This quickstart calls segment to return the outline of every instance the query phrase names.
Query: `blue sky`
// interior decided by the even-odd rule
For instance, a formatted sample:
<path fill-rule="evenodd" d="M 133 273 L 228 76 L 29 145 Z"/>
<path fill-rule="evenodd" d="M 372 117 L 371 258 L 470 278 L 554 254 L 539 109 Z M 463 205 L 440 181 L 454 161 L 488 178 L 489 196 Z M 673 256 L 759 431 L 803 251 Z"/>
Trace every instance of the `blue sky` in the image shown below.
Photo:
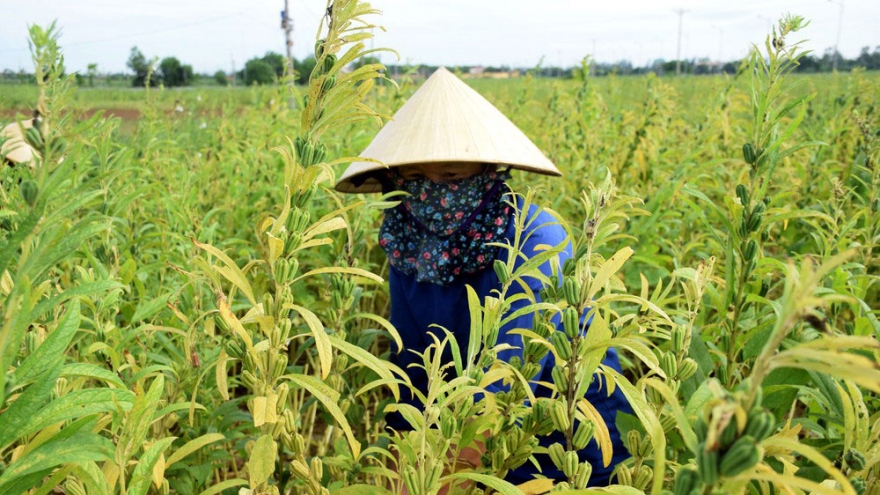
<path fill-rule="evenodd" d="M 375 45 L 395 48 L 406 62 L 436 65 L 498 65 L 533 66 L 544 56 L 544 65 L 574 65 L 586 54 L 606 63 L 626 59 L 640 65 L 657 58 L 675 59 L 679 17 L 675 10 L 686 9 L 682 19 L 682 58 L 733 59 L 746 55 L 750 43 L 762 42 L 770 22 L 788 11 L 807 17 L 812 23 L 800 36 L 809 40 L 805 47 L 821 53 L 837 41 L 840 0 L 743 0 L 736 2 L 712 0 L 627 0 L 615 2 L 584 0 L 376 0 L 370 3 L 384 12 L 374 20 L 387 29 L 376 33 Z M 69 70 L 84 71 L 88 63 L 97 63 L 100 72 L 124 71 L 130 48 L 136 44 L 147 57 L 175 56 L 201 73 L 240 68 L 245 60 L 269 51 L 284 52 L 284 39 L 279 20 L 284 0 L 146 0 L 134 2 L 129 0 L 0 0 L 0 69 L 31 69 L 26 35 L 29 23 L 47 24 L 56 18 L 63 32 L 61 40 Z M 856 57 L 863 46 L 880 46 L 880 0 L 845 0 L 839 49 L 847 57 Z M 295 25 L 294 55 L 301 58 L 311 52 L 320 14 L 326 7 L 325 0 L 288 0 Z M 393 62 L 388 54 L 382 61 Z"/>

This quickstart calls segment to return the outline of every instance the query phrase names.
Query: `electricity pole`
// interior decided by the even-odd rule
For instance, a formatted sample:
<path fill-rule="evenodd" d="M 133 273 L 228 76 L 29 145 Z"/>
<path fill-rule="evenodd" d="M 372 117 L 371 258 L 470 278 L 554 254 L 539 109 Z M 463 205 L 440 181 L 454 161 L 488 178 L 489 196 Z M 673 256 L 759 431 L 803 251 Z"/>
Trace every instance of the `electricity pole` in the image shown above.
<path fill-rule="evenodd" d="M 683 16 L 687 11 L 684 9 L 678 9 L 673 11 L 678 13 L 679 17 L 678 30 L 678 38 L 676 60 L 676 76 L 680 76 L 681 70 L 681 51 L 682 29 L 682 20 Z"/>
<path fill-rule="evenodd" d="M 290 77 L 292 78 L 294 69 L 292 54 L 293 41 L 292 37 L 293 27 L 293 21 L 289 15 L 288 0 L 284 0 L 284 9 L 281 13 L 281 27 L 285 34 L 285 38 L 287 69 Z"/>
<path fill-rule="evenodd" d="M 840 57 L 838 51 L 842 25 L 842 19 L 844 8 L 844 0 L 828 0 L 829 2 L 837 4 L 839 7 L 839 14 L 838 27 L 835 46 L 834 50 L 833 63 L 833 71 L 836 72 L 838 68 L 838 61 Z"/>

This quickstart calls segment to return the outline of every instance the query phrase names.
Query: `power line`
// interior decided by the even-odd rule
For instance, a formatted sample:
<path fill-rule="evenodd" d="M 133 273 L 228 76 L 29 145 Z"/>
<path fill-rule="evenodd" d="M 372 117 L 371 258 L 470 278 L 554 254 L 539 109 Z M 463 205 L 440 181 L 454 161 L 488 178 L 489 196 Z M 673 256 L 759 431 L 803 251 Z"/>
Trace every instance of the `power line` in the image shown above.
<path fill-rule="evenodd" d="M 116 41 L 155 34 L 158 34 L 211 23 L 230 18 L 241 16 L 241 13 L 235 13 L 185 24 L 167 28 L 159 29 L 137 33 L 133 33 L 100 39 L 69 43 L 64 43 L 61 45 L 65 48 Z M 7 53 L 30 50 L 28 48 L 19 48 L 15 49 L 0 50 L 0 53 Z"/>

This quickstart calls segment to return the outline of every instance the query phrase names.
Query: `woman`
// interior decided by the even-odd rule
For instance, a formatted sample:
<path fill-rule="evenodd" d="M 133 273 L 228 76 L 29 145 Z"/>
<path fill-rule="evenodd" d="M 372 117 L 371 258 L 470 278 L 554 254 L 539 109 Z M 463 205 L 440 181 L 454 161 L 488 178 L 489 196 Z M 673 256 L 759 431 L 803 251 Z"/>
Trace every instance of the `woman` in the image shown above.
<path fill-rule="evenodd" d="M 466 286 L 471 286 L 482 300 L 502 286 L 492 266 L 495 259 L 506 258 L 507 250 L 491 243 L 513 243 L 515 231 L 514 214 L 524 206 L 520 199 L 513 209 L 506 183 L 512 169 L 556 176 L 563 175 L 524 134 L 485 99 L 442 67 L 432 75 L 377 135 L 360 157 L 372 160 L 352 163 L 335 186 L 341 192 L 381 192 L 402 191 L 408 194 L 396 208 L 387 210 L 380 231 L 379 243 L 388 256 L 390 268 L 391 321 L 401 335 L 404 350 L 397 349 L 390 359 L 409 374 L 413 384 L 425 393 L 428 379 L 423 369 L 409 365 L 420 362 L 419 354 L 434 342 L 429 333 L 444 337 L 441 327 L 450 331 L 465 354 L 470 326 Z M 590 486 L 608 485 L 612 468 L 627 456 L 614 423 L 617 410 L 630 410 L 619 389 L 609 397 L 596 379 L 586 396 L 602 414 L 611 433 L 614 448 L 612 464 L 603 467 L 601 454 L 594 440 L 580 454 L 581 460 L 589 460 L 593 466 Z M 527 212 L 526 230 L 519 250 L 528 257 L 537 254 L 541 245 L 567 245 L 557 261 L 561 264 L 572 255 L 565 231 L 551 215 L 532 205 Z M 516 348 L 499 353 L 500 360 L 522 355 L 522 338 L 508 333 L 512 328 L 532 328 L 533 314 L 526 314 L 505 325 L 499 333 L 498 342 Z M 508 474 L 507 481 L 517 484 L 531 480 L 538 471 L 528 462 Z M 565 477 L 545 455 L 536 455 L 543 476 L 561 481 Z M 533 381 L 552 382 L 553 356 L 549 353 L 541 362 L 541 369 Z M 390 414 L 386 419 L 393 429 L 409 429 L 409 425 L 399 417 Z M 616 352 L 611 349 L 603 363 L 620 370 Z M 543 285 L 537 278 L 525 278 L 536 298 Z M 544 446 L 560 439 L 560 433 L 539 439 Z M 536 396 L 550 396 L 546 387 L 535 387 Z M 514 303 L 511 312 L 529 303 L 523 298 Z M 401 398 L 417 407 L 422 406 L 410 396 Z M 525 290 L 514 283 L 508 295 Z M 550 262 L 539 268 L 550 276 Z M 487 388 L 490 392 L 499 391 L 498 383 Z"/>

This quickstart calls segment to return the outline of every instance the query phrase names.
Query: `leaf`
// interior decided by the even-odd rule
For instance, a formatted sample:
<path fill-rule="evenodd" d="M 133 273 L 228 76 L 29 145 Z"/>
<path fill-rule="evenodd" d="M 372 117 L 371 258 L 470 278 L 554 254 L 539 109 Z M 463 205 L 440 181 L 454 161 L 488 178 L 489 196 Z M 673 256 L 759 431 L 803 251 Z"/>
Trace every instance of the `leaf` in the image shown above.
<path fill-rule="evenodd" d="M 535 479 L 516 486 L 524 495 L 540 495 L 548 492 L 554 487 L 554 481 L 550 479 Z"/>
<path fill-rule="evenodd" d="M 50 440 L 31 451 L 10 464 L 0 477 L 0 490 L 14 480 L 38 472 L 68 463 L 82 463 L 91 461 L 98 462 L 109 461 L 113 459 L 113 446 L 110 440 L 89 432 L 78 432 L 73 435 L 56 441 Z"/>
<path fill-rule="evenodd" d="M 350 267 L 324 267 L 322 268 L 318 268 L 305 273 L 292 281 L 291 283 L 295 284 L 301 280 L 308 277 L 321 274 L 339 273 L 360 276 L 379 283 L 384 283 L 384 279 L 381 277 L 363 269 Z"/>
<path fill-rule="evenodd" d="M 331 495 L 391 495 L 391 492 L 385 488 L 377 485 L 358 484 L 330 490 Z"/>
<path fill-rule="evenodd" d="M 469 311 L 470 313 L 470 329 L 466 360 L 465 365 L 468 375 L 475 363 L 476 356 L 482 346 L 482 326 L 481 307 L 478 294 L 469 283 L 466 287 Z"/>
<path fill-rule="evenodd" d="M 237 264 L 222 251 L 208 244 L 204 244 L 197 241 L 191 237 L 192 242 L 198 247 L 206 251 L 219 259 L 225 265 L 222 267 L 214 266 L 215 270 L 239 289 L 247 298 L 253 306 L 258 305 L 254 297 L 252 288 L 241 269 L 237 265 Z"/>
<path fill-rule="evenodd" d="M 228 376 L 228 371 L 226 365 L 228 358 L 224 347 L 222 348 L 215 367 L 215 377 L 220 395 L 226 401 L 230 400 L 227 380 Z"/>
<path fill-rule="evenodd" d="M 74 390 L 59 398 L 54 400 L 35 414 L 28 418 L 28 425 L 19 431 L 19 436 L 28 435 L 56 423 L 70 419 L 106 412 L 113 412 L 120 408 L 126 410 L 131 408 L 134 398 L 134 394 L 124 389 L 99 389 Z"/>
<path fill-rule="evenodd" d="M 57 361 L 53 367 L 43 373 L 35 383 L 26 388 L 24 392 L 0 415 L 0 449 L 4 449 L 12 442 L 21 436 L 31 418 L 50 396 L 55 386 L 56 380 L 60 373 L 61 363 Z"/>
<path fill-rule="evenodd" d="M 395 399 L 399 401 L 400 394 L 398 385 L 393 381 L 394 377 L 390 370 L 394 368 L 398 375 L 403 377 L 408 375 L 397 367 L 386 361 L 381 360 L 365 350 L 335 336 L 329 336 L 330 342 L 339 350 L 376 373 L 381 379 L 389 380 L 388 384 Z"/>
<path fill-rule="evenodd" d="M 342 410 L 338 407 L 339 394 L 315 377 L 306 375 L 296 374 L 292 374 L 282 377 L 307 390 L 320 402 L 336 421 L 338 425 L 343 431 L 349 443 L 354 459 L 358 459 L 360 454 L 361 446 L 360 442 L 355 438 Z"/>
<path fill-rule="evenodd" d="M 522 492 L 515 486 L 508 482 L 491 475 L 482 474 L 471 472 L 458 472 L 447 475 L 441 478 L 441 485 L 450 480 L 469 480 L 484 484 L 503 495 L 522 495 Z"/>
<path fill-rule="evenodd" d="M 602 452 L 603 464 L 606 468 L 610 464 L 613 452 L 613 446 L 608 427 L 601 415 L 587 399 L 583 398 L 577 401 L 578 410 L 584 415 L 587 420 L 594 424 L 595 430 L 594 437 L 598 444 Z"/>
<path fill-rule="evenodd" d="M 177 462 L 205 446 L 216 442 L 225 440 L 226 438 L 222 433 L 208 433 L 188 442 L 175 451 L 166 461 L 166 468 L 170 467 Z"/>
<path fill-rule="evenodd" d="M 164 379 L 163 375 L 158 375 L 153 381 L 147 393 L 139 392 L 134 402 L 134 406 L 126 417 L 121 436 L 117 445 L 117 460 L 125 464 L 134 453 L 141 448 L 153 419 L 164 389 Z"/>
<path fill-rule="evenodd" d="M 114 385 L 120 388 L 127 388 L 123 381 L 113 372 L 93 364 L 83 363 L 72 363 L 64 365 L 61 371 L 61 377 L 81 377 L 90 378 L 103 381 L 109 384 Z"/>
<path fill-rule="evenodd" d="M 164 452 L 173 442 L 178 437 L 168 437 L 157 441 L 148 447 L 138 460 L 132 474 L 128 489 L 127 495 L 146 495 L 153 477 L 153 469 L 162 456 Z"/>
<path fill-rule="evenodd" d="M 633 249 L 627 246 L 621 249 L 609 258 L 601 267 L 596 274 L 592 281 L 588 292 L 587 299 L 592 300 L 597 293 L 604 287 L 609 278 L 615 274 L 622 266 L 634 253 Z"/>
<path fill-rule="evenodd" d="M 198 495 L 214 495 L 222 492 L 228 489 L 240 486 L 248 485 L 248 482 L 242 479 L 234 478 L 219 483 L 203 491 Z"/>
<path fill-rule="evenodd" d="M 253 447 L 247 464 L 250 487 L 254 489 L 261 484 L 267 481 L 274 471 L 277 454 L 277 446 L 271 435 L 266 434 L 260 437 L 255 443 Z"/>
<path fill-rule="evenodd" d="M 79 301 L 74 299 L 54 330 L 50 333 L 40 346 L 30 355 L 23 362 L 15 371 L 15 377 L 16 383 L 23 383 L 28 382 L 60 360 L 79 328 L 81 318 Z"/>
<path fill-rule="evenodd" d="M 305 321 L 315 341 L 315 344 L 321 368 L 321 375 L 322 379 L 327 379 L 332 368 L 332 361 L 333 355 L 331 342 L 321 322 L 315 314 L 307 308 L 297 305 L 288 303 L 283 306 L 297 312 Z"/>
<path fill-rule="evenodd" d="M 142 302 L 137 308 L 132 318 L 130 323 L 134 324 L 153 316 L 166 306 L 170 294 L 163 294 L 151 300 Z"/>

